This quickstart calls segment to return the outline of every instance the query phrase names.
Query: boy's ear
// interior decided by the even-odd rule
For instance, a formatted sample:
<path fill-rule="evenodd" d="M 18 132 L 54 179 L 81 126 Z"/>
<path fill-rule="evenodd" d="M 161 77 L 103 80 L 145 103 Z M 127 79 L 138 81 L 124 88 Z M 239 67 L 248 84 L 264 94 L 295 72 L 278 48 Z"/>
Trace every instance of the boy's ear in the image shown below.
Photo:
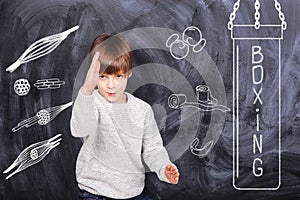
<path fill-rule="evenodd" d="M 129 79 L 132 75 L 132 70 L 128 71 L 128 77 Z"/>

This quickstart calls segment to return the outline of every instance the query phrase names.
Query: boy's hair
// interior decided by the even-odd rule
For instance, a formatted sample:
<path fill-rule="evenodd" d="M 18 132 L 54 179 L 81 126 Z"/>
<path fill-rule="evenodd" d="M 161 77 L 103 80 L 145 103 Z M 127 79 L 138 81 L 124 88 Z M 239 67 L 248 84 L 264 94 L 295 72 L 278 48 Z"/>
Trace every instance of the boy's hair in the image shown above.
<path fill-rule="evenodd" d="M 92 58 L 97 51 L 100 53 L 99 60 L 101 65 L 99 73 L 112 74 L 125 74 L 133 69 L 133 56 L 129 44 L 122 36 L 115 34 L 102 34 L 97 36 L 93 42 L 91 46 L 90 53 L 90 62 Z"/>

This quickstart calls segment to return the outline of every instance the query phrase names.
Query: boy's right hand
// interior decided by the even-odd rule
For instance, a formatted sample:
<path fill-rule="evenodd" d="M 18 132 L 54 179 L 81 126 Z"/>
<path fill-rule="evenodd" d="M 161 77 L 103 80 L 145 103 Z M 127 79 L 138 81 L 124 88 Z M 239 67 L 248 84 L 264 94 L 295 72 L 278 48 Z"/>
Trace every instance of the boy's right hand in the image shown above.
<path fill-rule="evenodd" d="M 177 184 L 178 183 L 180 174 L 177 167 L 175 166 L 177 165 L 172 164 L 168 164 L 165 168 L 165 173 L 166 177 L 170 183 L 175 184 Z"/>
<path fill-rule="evenodd" d="M 81 91 L 83 94 L 88 96 L 92 94 L 95 88 L 96 87 L 99 80 L 99 75 L 100 67 L 99 56 L 100 56 L 99 52 L 96 52 L 93 57 L 92 61 L 86 76 L 85 81 L 81 89 Z"/>

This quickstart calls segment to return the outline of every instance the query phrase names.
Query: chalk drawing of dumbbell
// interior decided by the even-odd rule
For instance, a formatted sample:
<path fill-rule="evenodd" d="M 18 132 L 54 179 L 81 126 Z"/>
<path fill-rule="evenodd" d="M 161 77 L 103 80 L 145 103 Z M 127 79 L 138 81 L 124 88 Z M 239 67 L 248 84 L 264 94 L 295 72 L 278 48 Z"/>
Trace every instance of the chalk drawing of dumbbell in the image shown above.
<path fill-rule="evenodd" d="M 184 59 L 189 53 L 189 50 L 191 46 L 193 53 L 198 53 L 205 47 L 206 43 L 206 39 L 202 38 L 202 33 L 199 28 L 198 28 L 194 26 L 189 26 L 183 31 L 181 39 L 180 40 L 180 36 L 176 33 L 171 35 L 166 42 L 166 46 L 170 49 L 170 52 L 173 58 L 180 60 L 180 59 Z M 197 39 L 198 40 L 194 40 L 192 37 L 188 36 L 192 34 L 195 34 Z"/>

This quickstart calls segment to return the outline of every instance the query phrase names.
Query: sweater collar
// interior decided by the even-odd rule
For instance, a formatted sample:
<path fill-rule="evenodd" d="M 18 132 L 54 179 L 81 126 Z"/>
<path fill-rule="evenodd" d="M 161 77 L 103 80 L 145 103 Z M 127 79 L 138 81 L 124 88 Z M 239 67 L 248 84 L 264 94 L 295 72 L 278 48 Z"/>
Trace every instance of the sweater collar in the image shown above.
<path fill-rule="evenodd" d="M 128 105 L 131 103 L 132 99 L 132 94 L 128 93 L 129 92 L 124 92 L 127 97 L 127 102 L 123 104 L 124 103 L 112 103 L 108 101 L 101 95 L 99 93 L 97 90 L 94 90 L 94 93 L 95 95 L 100 101 L 106 103 L 104 104 L 108 104 L 113 105 L 111 104 L 118 105 L 125 105 L 123 106 Z"/>

